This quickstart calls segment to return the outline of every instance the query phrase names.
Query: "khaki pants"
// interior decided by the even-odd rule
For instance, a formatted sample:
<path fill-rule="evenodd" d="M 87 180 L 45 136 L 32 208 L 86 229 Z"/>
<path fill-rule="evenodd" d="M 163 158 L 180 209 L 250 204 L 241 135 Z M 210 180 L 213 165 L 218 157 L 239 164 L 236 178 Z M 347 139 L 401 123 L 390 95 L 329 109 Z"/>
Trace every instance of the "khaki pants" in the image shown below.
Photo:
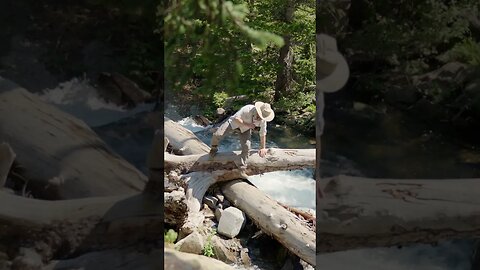
<path fill-rule="evenodd" d="M 211 146 L 218 146 L 220 141 L 226 136 L 235 133 L 239 133 L 240 142 L 241 146 L 241 152 L 240 159 L 236 163 L 238 167 L 242 168 L 246 168 L 246 162 L 248 158 L 249 152 L 251 148 L 251 133 L 252 135 L 251 129 L 241 133 L 239 129 L 232 129 L 229 119 L 221 124 L 219 128 L 214 132 L 211 142 Z"/>

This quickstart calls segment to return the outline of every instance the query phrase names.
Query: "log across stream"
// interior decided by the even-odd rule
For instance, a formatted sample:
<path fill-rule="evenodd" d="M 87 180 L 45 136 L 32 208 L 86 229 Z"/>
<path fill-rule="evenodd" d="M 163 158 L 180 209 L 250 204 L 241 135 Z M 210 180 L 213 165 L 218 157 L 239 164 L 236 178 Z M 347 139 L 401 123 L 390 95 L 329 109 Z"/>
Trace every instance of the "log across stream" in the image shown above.
<path fill-rule="evenodd" d="M 188 182 L 187 201 L 190 214 L 186 222 L 189 233 L 195 230 L 195 221 L 191 219 L 200 208 L 202 199 L 208 187 L 215 183 L 229 181 L 222 185 L 223 194 L 248 216 L 263 231 L 280 242 L 289 250 L 311 265 L 315 266 L 315 232 L 307 227 L 291 212 L 256 188 L 242 181 L 234 180 L 240 178 L 232 161 L 238 154 L 234 152 L 226 151 L 221 145 L 220 152 L 213 161 L 199 147 L 196 154 L 184 155 L 177 155 L 165 153 L 165 167 L 167 171 L 174 170 L 184 174 Z M 253 151 L 249 160 L 249 174 L 259 174 L 274 171 L 305 168 L 313 168 L 315 161 L 315 149 L 271 149 L 266 158 L 262 159 Z M 186 131 L 181 126 L 171 123 L 165 133 L 168 139 L 174 142 L 182 141 L 195 142 L 196 136 Z M 202 142 L 197 142 L 185 148 L 187 150 L 202 144 Z M 314 207 L 314 185 L 310 185 L 313 200 L 311 202 Z M 169 137 L 169 134 L 176 134 L 178 137 Z M 185 134 L 185 138 L 181 136 L 177 134 Z"/>

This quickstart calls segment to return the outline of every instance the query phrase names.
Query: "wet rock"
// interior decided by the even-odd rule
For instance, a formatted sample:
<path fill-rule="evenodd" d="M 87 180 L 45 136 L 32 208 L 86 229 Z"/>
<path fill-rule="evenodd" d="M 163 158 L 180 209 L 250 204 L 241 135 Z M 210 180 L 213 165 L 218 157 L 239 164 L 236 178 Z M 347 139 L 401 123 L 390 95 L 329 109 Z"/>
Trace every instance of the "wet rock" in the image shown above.
<path fill-rule="evenodd" d="M 240 231 L 244 225 L 246 220 L 246 216 L 242 211 L 237 208 L 233 207 L 227 207 L 223 212 L 219 221 L 218 229 L 218 233 L 225 236 L 232 238 L 238 235 Z"/>
<path fill-rule="evenodd" d="M 207 218 L 214 218 L 215 216 L 214 212 L 213 211 L 210 207 L 207 207 L 207 205 L 204 205 L 204 207 L 202 211 L 206 219 Z"/>
<path fill-rule="evenodd" d="M 251 260 L 249 255 L 249 251 L 248 248 L 242 248 L 241 252 L 240 250 L 240 255 L 242 263 L 245 267 L 249 267 L 253 264 L 251 264 Z"/>
<path fill-rule="evenodd" d="M 231 205 L 230 201 L 226 200 L 224 200 L 223 204 L 222 202 L 223 208 L 224 209 L 225 209 L 231 206 Z"/>
<path fill-rule="evenodd" d="M 211 124 L 211 121 L 204 116 L 202 115 L 197 115 L 193 117 L 193 120 L 198 124 L 205 127 Z"/>
<path fill-rule="evenodd" d="M 98 94 L 106 100 L 120 106 L 131 107 L 150 101 L 152 98 L 150 94 L 139 87 L 136 83 L 124 76 L 118 73 L 112 73 L 104 72 L 99 74 L 97 81 L 99 87 L 98 90 Z"/>
<path fill-rule="evenodd" d="M 203 237 L 200 233 L 196 232 L 193 232 L 175 244 L 175 249 L 180 251 L 183 252 L 195 254 L 202 254 L 204 247 L 204 241 L 205 241 Z"/>
<path fill-rule="evenodd" d="M 222 208 L 218 207 L 217 207 L 215 211 L 215 218 L 219 221 L 221 218 L 222 214 L 224 210 Z"/>
<path fill-rule="evenodd" d="M 224 195 L 219 192 L 218 191 L 215 195 L 215 196 L 218 200 L 219 203 L 223 203 L 224 201 Z"/>
<path fill-rule="evenodd" d="M 211 209 L 216 209 L 216 206 L 218 202 L 218 199 L 216 197 L 212 196 L 205 196 L 203 202 L 204 200 L 204 203 L 208 205 Z"/>

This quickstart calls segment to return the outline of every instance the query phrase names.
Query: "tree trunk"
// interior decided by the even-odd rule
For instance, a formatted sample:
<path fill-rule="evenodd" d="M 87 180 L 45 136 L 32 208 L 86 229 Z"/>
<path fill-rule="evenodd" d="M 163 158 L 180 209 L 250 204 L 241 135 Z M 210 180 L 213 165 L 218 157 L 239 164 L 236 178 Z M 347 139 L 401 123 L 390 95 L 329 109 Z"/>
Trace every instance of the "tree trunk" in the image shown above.
<path fill-rule="evenodd" d="M 0 193 L 0 222 L 3 226 L 0 235 L 1 243 L 19 242 L 27 246 L 39 243 L 45 243 L 41 252 L 46 260 L 54 257 L 76 254 L 80 252 L 111 247 L 120 247 L 145 241 L 157 241 L 163 236 L 162 227 L 164 222 L 162 215 L 163 208 L 161 202 L 147 195 L 128 195 L 79 199 L 63 201 L 46 201 L 26 198 L 5 193 Z"/>
<path fill-rule="evenodd" d="M 326 252 L 358 248 L 402 245 L 412 243 L 434 243 L 438 241 L 466 237 L 480 237 L 480 218 L 478 188 L 480 179 L 403 180 L 387 179 L 377 179 L 343 176 L 339 176 L 321 182 L 326 197 L 318 203 L 317 210 L 321 214 L 317 219 L 317 226 L 319 233 L 317 251 Z"/>
<path fill-rule="evenodd" d="M 293 51 L 291 47 L 291 40 L 290 36 L 283 36 L 284 42 L 285 42 L 284 46 L 280 50 L 279 55 L 278 62 L 280 66 L 279 70 L 277 72 L 277 77 L 275 83 L 275 88 L 274 101 L 279 101 L 282 97 L 286 97 L 291 91 L 293 81 L 292 68 L 294 56 L 293 55 Z"/>
<path fill-rule="evenodd" d="M 280 67 L 277 73 L 277 77 L 275 83 L 275 88 L 274 101 L 279 101 L 280 98 L 288 96 L 292 89 L 293 77 L 293 69 L 294 55 L 291 42 L 291 37 L 288 35 L 284 35 L 283 38 L 285 43 L 282 47 L 279 52 L 278 63 Z M 287 0 L 284 4 L 283 16 L 279 19 L 283 22 L 290 24 L 294 20 L 295 2 L 292 0 Z"/>
<path fill-rule="evenodd" d="M 47 199 L 64 199 L 125 194 L 132 194 L 142 190 L 147 179 L 141 172 L 110 150 L 102 140 L 83 122 L 42 101 L 37 97 L 9 81 L 0 77 L 0 142 L 7 142 L 16 154 L 16 161 L 26 169 L 21 176 L 27 179 L 35 197 Z"/>
<path fill-rule="evenodd" d="M 315 232 L 309 228 L 294 214 L 289 211 L 267 196 L 255 187 L 245 182 L 239 180 L 235 180 L 224 184 L 222 187 L 222 191 L 229 200 L 237 207 L 243 211 L 267 234 L 272 236 L 289 250 L 313 266 L 316 266 L 315 249 Z"/>
<path fill-rule="evenodd" d="M 250 175 L 280 170 L 292 170 L 315 166 L 315 149 L 286 149 L 270 148 L 266 157 L 262 158 L 255 151 L 251 151 L 250 156 L 247 161 L 248 166 L 247 169 Z M 224 176 L 228 177 L 228 172 L 237 168 L 234 161 L 239 159 L 239 151 L 218 153 L 212 161 L 208 155 L 198 155 L 178 156 L 165 153 L 165 168 L 167 171 L 172 170 L 180 170 L 186 172 L 224 170 Z M 232 174 L 229 180 L 238 179 L 238 175 Z"/>

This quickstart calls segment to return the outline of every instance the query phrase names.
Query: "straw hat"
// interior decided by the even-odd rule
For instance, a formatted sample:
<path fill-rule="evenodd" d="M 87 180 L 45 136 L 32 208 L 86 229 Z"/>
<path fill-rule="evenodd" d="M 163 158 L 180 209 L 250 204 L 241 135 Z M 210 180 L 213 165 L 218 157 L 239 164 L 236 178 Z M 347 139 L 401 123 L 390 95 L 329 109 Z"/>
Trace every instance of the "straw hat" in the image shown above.
<path fill-rule="evenodd" d="M 316 38 L 317 40 L 317 55 L 316 59 L 317 63 L 317 87 L 322 91 L 328 93 L 335 92 L 341 89 L 347 82 L 349 75 L 349 67 L 344 57 L 338 52 L 336 40 L 334 38 L 324 34 L 317 34 Z"/>
<path fill-rule="evenodd" d="M 273 120 L 274 116 L 275 116 L 274 112 L 271 108 L 270 104 L 262 102 L 255 102 L 255 107 L 258 114 L 262 119 L 268 122 Z"/>

